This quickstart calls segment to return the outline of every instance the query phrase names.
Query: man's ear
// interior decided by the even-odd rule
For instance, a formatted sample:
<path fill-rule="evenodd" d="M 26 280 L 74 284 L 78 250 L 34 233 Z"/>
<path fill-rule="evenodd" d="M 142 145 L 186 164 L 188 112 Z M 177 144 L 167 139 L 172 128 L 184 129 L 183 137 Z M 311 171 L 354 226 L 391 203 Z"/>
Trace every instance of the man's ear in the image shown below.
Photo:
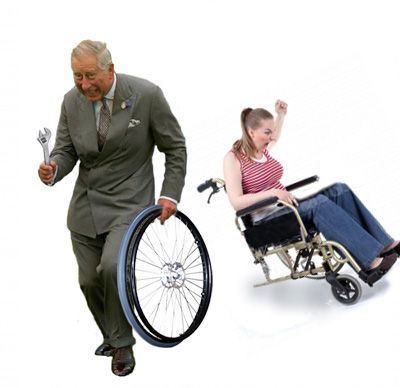
<path fill-rule="evenodd" d="M 109 65 L 108 71 L 109 73 L 110 79 L 112 79 L 114 72 L 114 64 L 112 63 L 110 64 Z"/>

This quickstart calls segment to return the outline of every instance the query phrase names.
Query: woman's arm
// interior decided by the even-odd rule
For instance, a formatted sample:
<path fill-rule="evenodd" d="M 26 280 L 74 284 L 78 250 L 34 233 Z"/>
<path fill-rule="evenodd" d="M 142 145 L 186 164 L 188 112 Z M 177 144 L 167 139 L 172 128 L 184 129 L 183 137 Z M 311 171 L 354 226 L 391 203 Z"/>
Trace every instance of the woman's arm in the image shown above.
<path fill-rule="evenodd" d="M 277 100 L 275 104 L 275 110 L 277 114 L 277 116 L 275 120 L 274 140 L 269 143 L 267 147 L 268 151 L 269 150 L 276 144 L 280 137 L 284 121 L 287 111 L 287 104 L 281 100 Z"/>

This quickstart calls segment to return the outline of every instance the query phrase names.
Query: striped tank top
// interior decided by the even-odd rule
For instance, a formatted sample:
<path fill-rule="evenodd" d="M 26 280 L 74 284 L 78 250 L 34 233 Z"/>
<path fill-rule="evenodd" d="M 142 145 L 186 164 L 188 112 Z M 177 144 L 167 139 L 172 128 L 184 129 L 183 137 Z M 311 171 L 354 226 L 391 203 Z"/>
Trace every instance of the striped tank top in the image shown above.
<path fill-rule="evenodd" d="M 243 154 L 239 154 L 239 159 L 242 177 L 242 184 L 243 194 L 255 193 L 268 190 L 273 188 L 285 190 L 285 187 L 279 182 L 283 175 L 283 168 L 281 164 L 273 158 L 271 156 L 266 148 L 262 151 L 265 157 L 258 161 L 249 158 Z"/>

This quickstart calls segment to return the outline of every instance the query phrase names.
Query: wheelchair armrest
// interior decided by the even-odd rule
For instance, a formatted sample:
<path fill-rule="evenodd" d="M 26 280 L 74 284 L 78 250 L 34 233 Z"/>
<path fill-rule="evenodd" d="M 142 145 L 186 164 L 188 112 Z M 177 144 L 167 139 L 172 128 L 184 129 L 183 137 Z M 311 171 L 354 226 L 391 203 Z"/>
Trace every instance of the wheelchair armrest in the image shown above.
<path fill-rule="evenodd" d="M 274 196 L 258 202 L 252 205 L 240 210 L 236 212 L 236 217 L 242 217 L 251 213 L 256 210 L 274 204 L 278 201 L 278 197 Z M 294 183 L 290 185 L 286 186 L 287 191 L 291 191 L 307 185 L 315 182 L 319 180 L 319 176 L 315 175 L 310 177 Z"/>
<path fill-rule="evenodd" d="M 315 175 L 311 177 L 310 177 L 294 183 L 290 185 L 286 186 L 287 191 L 291 191 L 307 185 L 315 182 L 319 180 L 319 176 Z"/>
<path fill-rule="evenodd" d="M 251 213 L 254 211 L 264 207 L 269 206 L 276 203 L 278 201 L 278 197 L 274 196 L 275 197 L 270 197 L 238 211 L 236 212 L 236 216 L 238 217 L 242 217 Z"/>

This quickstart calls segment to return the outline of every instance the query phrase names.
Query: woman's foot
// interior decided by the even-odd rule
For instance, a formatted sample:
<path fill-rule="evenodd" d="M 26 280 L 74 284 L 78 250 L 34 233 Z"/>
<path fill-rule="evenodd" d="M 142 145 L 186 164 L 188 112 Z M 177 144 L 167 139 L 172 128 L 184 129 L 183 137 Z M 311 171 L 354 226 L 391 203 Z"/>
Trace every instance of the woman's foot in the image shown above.
<path fill-rule="evenodd" d="M 383 259 L 383 257 L 376 257 L 372 262 L 368 269 L 368 271 L 372 271 L 377 268 L 378 268 L 381 263 L 382 263 Z"/>
<path fill-rule="evenodd" d="M 395 249 L 399 249 L 400 252 L 400 243 L 398 242 L 394 242 L 392 247 L 389 246 L 387 251 L 380 257 L 376 257 L 372 262 L 369 267 L 367 271 L 371 272 L 378 269 L 383 267 L 387 267 L 389 262 L 391 263 L 389 267 L 389 268 L 393 265 L 397 258 L 396 255 L 399 256 L 399 255 Z"/>
<path fill-rule="evenodd" d="M 393 253 L 397 253 L 395 254 L 400 255 L 400 242 L 399 240 L 395 240 L 395 241 L 383 249 L 382 254 L 387 255 Z"/>

